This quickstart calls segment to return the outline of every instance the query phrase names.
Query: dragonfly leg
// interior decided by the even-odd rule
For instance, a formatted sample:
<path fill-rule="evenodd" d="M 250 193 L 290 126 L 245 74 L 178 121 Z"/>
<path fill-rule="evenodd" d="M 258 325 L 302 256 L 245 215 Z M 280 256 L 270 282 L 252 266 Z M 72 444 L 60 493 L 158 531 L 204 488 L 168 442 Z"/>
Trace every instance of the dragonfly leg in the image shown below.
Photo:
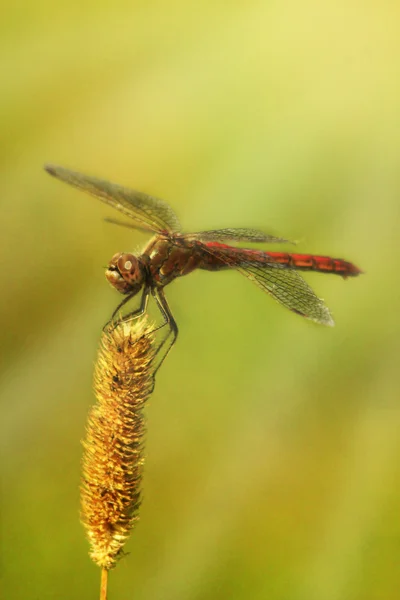
<path fill-rule="evenodd" d="M 167 325 L 169 327 L 169 331 L 156 350 L 157 355 L 169 340 L 167 349 L 157 366 L 153 374 L 153 378 L 164 361 L 176 340 L 178 333 L 178 328 L 175 320 L 172 314 L 162 289 L 152 289 L 145 287 L 143 291 L 139 308 L 118 320 L 114 324 L 114 319 L 119 311 L 134 295 L 129 295 L 118 305 L 111 318 L 104 327 L 102 331 L 111 331 L 117 326 L 120 321 L 124 322 L 138 318 L 146 312 L 150 290 L 162 315 L 164 322 L 150 332 L 155 333 Z M 172 339 L 169 338 L 172 333 Z"/>
<path fill-rule="evenodd" d="M 160 329 L 166 325 L 169 325 L 169 331 L 164 340 L 162 341 L 157 349 L 157 355 L 169 339 L 172 333 L 172 338 L 169 342 L 169 344 L 162 358 L 158 364 L 154 373 L 155 375 L 166 358 L 175 342 L 177 338 L 178 332 L 177 324 L 172 314 L 162 289 L 152 289 L 152 294 L 163 317 L 166 322 L 155 330 Z"/>
<path fill-rule="evenodd" d="M 145 313 L 147 307 L 150 291 L 150 287 L 144 287 L 142 295 L 140 305 L 136 310 L 117 320 L 117 323 L 113 326 L 113 330 L 117 324 L 122 321 L 129 321 L 139 317 Z M 107 331 L 110 327 L 119 311 L 135 294 L 130 294 L 124 298 L 114 311 L 109 321 L 103 326 L 103 331 Z"/>

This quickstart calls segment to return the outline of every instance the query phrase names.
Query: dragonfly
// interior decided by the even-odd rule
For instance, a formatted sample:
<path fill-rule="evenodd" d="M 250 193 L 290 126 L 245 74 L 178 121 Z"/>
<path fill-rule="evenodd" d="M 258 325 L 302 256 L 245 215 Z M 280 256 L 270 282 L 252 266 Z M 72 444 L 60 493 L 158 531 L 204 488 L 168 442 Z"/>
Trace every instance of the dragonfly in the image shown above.
<path fill-rule="evenodd" d="M 99 199 L 129 218 L 130 222 L 106 219 L 111 222 L 149 233 L 153 236 L 139 256 L 125 252 L 117 252 L 111 259 L 105 273 L 108 282 L 125 297 L 117 307 L 108 323 L 113 323 L 118 314 L 117 322 L 139 317 L 146 312 L 150 295 L 154 298 L 163 318 L 163 323 L 160 327 L 168 326 L 168 335 L 159 347 L 169 340 L 162 362 L 177 339 L 178 327 L 165 297 L 164 288 L 177 278 L 188 274 L 196 269 L 215 271 L 236 269 L 279 303 L 296 314 L 323 325 L 334 326 L 334 320 L 327 306 L 316 294 L 301 275 L 301 271 L 312 271 L 339 275 L 344 278 L 359 276 L 362 271 L 352 263 L 340 258 L 308 254 L 268 251 L 234 246 L 227 243 L 290 243 L 286 239 L 274 236 L 253 228 L 237 228 L 217 229 L 192 233 L 183 233 L 177 216 L 171 207 L 161 199 L 100 179 L 79 173 L 60 166 L 46 165 L 45 169 L 50 175 Z M 141 291 L 140 307 L 121 317 L 120 309 Z"/>

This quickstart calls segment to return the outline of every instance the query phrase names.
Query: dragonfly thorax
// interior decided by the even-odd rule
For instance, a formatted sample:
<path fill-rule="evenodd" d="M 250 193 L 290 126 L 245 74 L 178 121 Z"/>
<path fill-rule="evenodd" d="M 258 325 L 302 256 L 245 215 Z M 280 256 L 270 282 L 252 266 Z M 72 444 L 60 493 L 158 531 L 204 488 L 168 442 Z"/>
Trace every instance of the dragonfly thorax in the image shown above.
<path fill-rule="evenodd" d="M 106 277 L 110 284 L 123 294 L 133 294 L 138 291 L 143 286 L 145 279 L 145 270 L 140 260 L 135 255 L 128 253 L 117 253 L 112 258 L 105 273 Z"/>

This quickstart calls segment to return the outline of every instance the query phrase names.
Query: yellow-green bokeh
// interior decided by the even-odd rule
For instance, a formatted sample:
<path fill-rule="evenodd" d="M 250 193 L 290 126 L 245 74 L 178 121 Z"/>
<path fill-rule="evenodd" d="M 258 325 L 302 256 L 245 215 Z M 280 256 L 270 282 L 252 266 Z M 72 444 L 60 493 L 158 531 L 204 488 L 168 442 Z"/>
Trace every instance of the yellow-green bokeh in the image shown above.
<path fill-rule="evenodd" d="M 53 162 L 158 195 L 171 203 L 187 230 L 235 226 L 256 227 L 300 241 L 299 250 L 349 258 L 367 272 L 355 281 L 313 274 L 306 277 L 332 310 L 338 325 L 332 329 L 319 327 L 285 311 L 237 273 L 195 273 L 172 284 L 166 293 L 180 329 L 179 340 L 160 372 L 148 412 L 147 459 L 141 520 L 126 549 L 130 552 L 110 578 L 110 599 L 397 600 L 400 587 L 399 348 L 400 78 L 400 7 L 394 2 L 337 1 L 239 2 L 24 2 L 3 7 L 1 22 L 0 144 L 1 228 L 1 347 L 2 563 L 4 598 L 96 598 L 100 575 L 87 556 L 88 548 L 79 520 L 80 442 L 92 397 L 91 380 L 100 329 L 119 300 L 104 278 L 103 268 L 114 252 L 139 250 L 147 237 L 103 222 L 112 213 L 99 202 L 47 177 L 42 163 Z"/>

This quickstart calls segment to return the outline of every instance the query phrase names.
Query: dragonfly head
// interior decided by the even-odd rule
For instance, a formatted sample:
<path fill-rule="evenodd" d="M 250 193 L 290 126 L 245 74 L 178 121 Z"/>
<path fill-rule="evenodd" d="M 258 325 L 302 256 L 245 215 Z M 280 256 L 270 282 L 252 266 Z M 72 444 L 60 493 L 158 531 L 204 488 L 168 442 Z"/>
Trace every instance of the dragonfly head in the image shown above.
<path fill-rule="evenodd" d="M 143 266 L 138 258 L 132 254 L 126 253 L 117 253 L 112 258 L 106 270 L 106 277 L 110 284 L 123 294 L 133 294 L 139 291 L 143 285 L 145 277 Z"/>

